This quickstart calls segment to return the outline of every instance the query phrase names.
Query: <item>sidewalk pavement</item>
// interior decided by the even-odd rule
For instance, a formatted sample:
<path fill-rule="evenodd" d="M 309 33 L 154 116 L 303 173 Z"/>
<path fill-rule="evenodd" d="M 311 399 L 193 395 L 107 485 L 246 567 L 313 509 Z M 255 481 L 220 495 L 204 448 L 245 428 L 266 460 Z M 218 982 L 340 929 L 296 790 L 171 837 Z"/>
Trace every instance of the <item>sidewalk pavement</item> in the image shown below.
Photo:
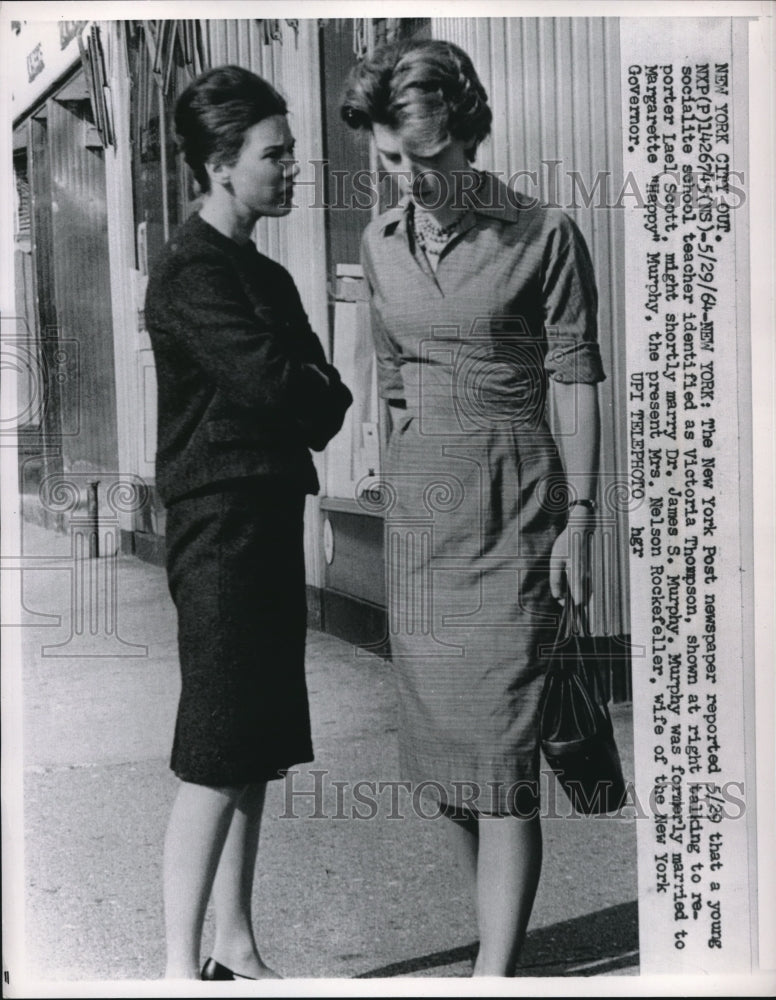
<path fill-rule="evenodd" d="M 73 561 L 70 538 L 27 523 L 23 527 L 23 749 L 27 976 L 58 980 L 155 979 L 165 964 L 160 871 L 163 836 L 177 781 L 167 767 L 179 686 L 174 613 L 163 570 L 130 558 Z M 292 786 L 279 781 L 269 785 L 254 903 L 262 955 L 285 977 L 469 977 L 476 948 L 476 915 L 446 843 L 446 819 L 422 819 L 401 796 L 396 809 L 405 819 L 390 819 L 390 794 L 377 795 L 378 815 L 370 820 L 353 817 L 370 809 L 353 801 L 354 782 L 397 779 L 396 710 L 390 663 L 326 634 L 309 633 L 308 672 L 316 761 L 300 767 Z M 545 819 L 543 873 L 519 973 L 527 977 L 638 973 L 636 822 L 603 818 Z M 615 706 L 613 715 L 627 779 L 633 774 L 631 707 Z M 314 789 L 316 770 L 324 793 L 323 817 L 313 818 L 314 798 L 287 794 Z M 213 938 L 208 915 L 203 950 Z M 349 782 L 340 794 L 332 781 Z"/>

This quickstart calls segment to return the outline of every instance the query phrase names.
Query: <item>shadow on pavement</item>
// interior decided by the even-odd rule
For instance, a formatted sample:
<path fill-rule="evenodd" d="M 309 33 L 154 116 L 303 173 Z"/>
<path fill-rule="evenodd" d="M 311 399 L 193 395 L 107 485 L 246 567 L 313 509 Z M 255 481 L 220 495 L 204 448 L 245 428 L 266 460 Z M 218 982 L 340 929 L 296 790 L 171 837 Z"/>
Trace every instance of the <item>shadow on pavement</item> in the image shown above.
<path fill-rule="evenodd" d="M 596 975 L 634 969 L 638 964 L 638 918 L 637 901 L 632 901 L 535 930 L 528 935 L 516 976 L 575 976 Z M 477 941 L 472 943 L 391 964 L 363 973 L 355 978 L 380 978 L 406 975 L 476 959 Z"/>

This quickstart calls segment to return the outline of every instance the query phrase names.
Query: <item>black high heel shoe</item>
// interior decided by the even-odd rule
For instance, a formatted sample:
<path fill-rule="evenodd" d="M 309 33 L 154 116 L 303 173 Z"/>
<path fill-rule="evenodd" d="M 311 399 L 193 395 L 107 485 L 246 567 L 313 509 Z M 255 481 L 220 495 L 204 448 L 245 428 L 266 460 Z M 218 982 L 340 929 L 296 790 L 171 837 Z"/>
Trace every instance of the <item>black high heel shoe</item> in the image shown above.
<path fill-rule="evenodd" d="M 244 976 L 237 974 L 211 957 L 205 963 L 202 969 L 201 976 L 201 980 L 210 981 L 218 981 L 253 980 L 253 977 Z"/>

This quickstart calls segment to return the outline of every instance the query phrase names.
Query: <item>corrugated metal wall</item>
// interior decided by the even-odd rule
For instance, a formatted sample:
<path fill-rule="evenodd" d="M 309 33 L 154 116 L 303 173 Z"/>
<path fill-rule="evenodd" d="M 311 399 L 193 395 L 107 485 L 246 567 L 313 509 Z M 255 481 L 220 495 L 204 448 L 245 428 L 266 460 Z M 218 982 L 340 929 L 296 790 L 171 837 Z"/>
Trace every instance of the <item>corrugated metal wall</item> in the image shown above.
<path fill-rule="evenodd" d="M 585 195 L 604 172 L 611 177 L 609 204 L 616 199 L 622 184 L 622 153 L 620 141 L 619 27 L 617 18 L 514 18 L 432 18 L 432 36 L 455 42 L 468 52 L 489 94 L 494 113 L 493 134 L 478 154 L 478 166 L 512 177 L 519 171 L 536 172 L 515 181 L 515 186 L 526 193 L 560 205 L 577 221 L 589 244 L 595 265 L 600 298 L 599 317 L 601 347 L 608 379 L 600 388 L 602 419 L 601 501 L 603 525 L 596 538 L 596 586 L 591 608 L 597 634 L 629 633 L 628 612 L 626 450 L 624 435 L 625 394 L 624 277 L 621 270 L 624 240 L 622 212 L 604 207 L 608 200 L 597 191 L 585 206 Z"/>
<path fill-rule="evenodd" d="M 107 224 L 105 173 L 103 151 L 85 148 L 85 122 L 81 117 L 55 99 L 48 101 L 48 132 L 51 173 L 52 251 L 56 308 L 60 340 L 77 342 L 77 370 L 71 370 L 76 363 L 76 353 L 70 353 L 70 369 L 66 374 L 70 390 L 61 395 L 62 445 L 65 470 L 104 470 L 113 472 L 118 469 L 115 383 Z"/>
<path fill-rule="evenodd" d="M 272 83 L 288 101 L 290 126 L 295 136 L 301 171 L 297 182 L 311 181 L 314 175 L 310 160 L 323 158 L 318 27 L 317 19 L 305 19 L 290 24 L 285 21 L 278 22 L 279 38 L 266 44 L 261 23 L 254 19 L 216 20 L 202 22 L 210 49 L 211 66 L 233 63 L 249 68 Z M 326 300 L 325 223 L 323 208 L 312 209 L 312 187 L 300 186 L 294 200 L 301 207 L 283 219 L 261 219 L 257 228 L 257 242 L 261 250 L 287 267 L 294 277 L 314 328 L 326 340 L 327 317 Z"/>
<path fill-rule="evenodd" d="M 298 182 L 312 181 L 315 175 L 309 161 L 323 158 L 319 40 L 317 19 L 276 22 L 280 37 L 266 43 L 262 25 L 255 19 L 202 22 L 209 47 L 211 66 L 233 63 L 247 67 L 271 82 L 286 99 L 289 106 L 289 123 L 296 140 L 297 155 L 301 169 Z M 257 228 L 257 243 L 260 250 L 284 265 L 294 278 L 312 326 L 328 350 L 328 322 L 325 221 L 323 207 L 312 208 L 314 188 L 302 185 L 297 188 L 295 201 L 300 207 L 284 219 L 261 219 Z M 318 534 L 317 499 L 310 500 L 312 516 L 307 518 L 305 544 L 308 583 L 320 586 L 322 582 L 321 552 Z M 320 478 L 324 482 L 321 456 L 315 456 Z"/>
<path fill-rule="evenodd" d="M 23 126 L 28 132 L 29 174 L 31 184 L 32 210 L 31 228 L 35 301 L 38 327 L 41 343 L 41 360 L 47 383 L 42 418 L 43 474 L 53 474 L 62 471 L 60 410 L 62 395 L 68 391 L 67 380 L 58 379 L 52 373 L 63 374 L 62 354 L 57 333 L 57 315 L 53 271 L 53 251 L 50 156 L 45 106 L 39 114 L 31 117 Z"/>

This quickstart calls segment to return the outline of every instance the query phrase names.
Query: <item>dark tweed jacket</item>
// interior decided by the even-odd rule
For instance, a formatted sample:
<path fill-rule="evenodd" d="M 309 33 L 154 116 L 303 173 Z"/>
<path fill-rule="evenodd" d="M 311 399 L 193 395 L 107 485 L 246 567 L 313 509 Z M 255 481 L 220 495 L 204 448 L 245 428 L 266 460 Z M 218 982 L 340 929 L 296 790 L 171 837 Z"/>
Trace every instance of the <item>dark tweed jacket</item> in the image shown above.
<path fill-rule="evenodd" d="M 145 307 L 146 322 L 155 354 L 158 388 L 157 489 L 166 504 L 194 490 L 230 479 L 260 476 L 298 486 L 303 492 L 318 493 L 319 485 L 309 449 L 321 450 L 340 428 L 353 398 L 334 367 L 327 364 L 321 343 L 311 329 L 292 278 L 283 267 L 258 252 L 252 242 L 243 247 L 223 235 L 195 214 L 182 226 L 163 251 L 149 279 Z M 324 380 L 313 365 L 329 378 Z"/>

